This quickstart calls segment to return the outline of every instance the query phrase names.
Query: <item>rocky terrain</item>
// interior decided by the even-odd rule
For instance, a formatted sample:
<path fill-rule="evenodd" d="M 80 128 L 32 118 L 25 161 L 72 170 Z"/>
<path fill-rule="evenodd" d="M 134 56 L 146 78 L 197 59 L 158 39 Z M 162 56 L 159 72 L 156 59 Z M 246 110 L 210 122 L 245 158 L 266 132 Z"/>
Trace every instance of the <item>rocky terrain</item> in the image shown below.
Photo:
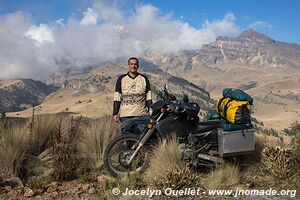
<path fill-rule="evenodd" d="M 300 68 L 300 61 L 299 57 L 300 53 L 300 46 L 295 44 L 290 44 L 283 42 L 276 41 L 269 37 L 265 35 L 258 33 L 251 29 L 242 32 L 237 38 L 222 37 L 218 37 L 215 42 L 203 46 L 200 53 L 198 54 L 196 59 L 204 63 L 213 64 L 228 64 L 250 66 L 262 66 L 283 67 L 287 66 L 291 67 Z"/>
<path fill-rule="evenodd" d="M 23 79 L 19 80 L 0 80 L 0 111 L 4 112 L 8 112 L 22 110 L 40 104 L 44 99 L 47 96 L 51 93 L 57 90 L 58 88 L 52 85 L 48 85 L 42 82 L 29 79 Z"/>

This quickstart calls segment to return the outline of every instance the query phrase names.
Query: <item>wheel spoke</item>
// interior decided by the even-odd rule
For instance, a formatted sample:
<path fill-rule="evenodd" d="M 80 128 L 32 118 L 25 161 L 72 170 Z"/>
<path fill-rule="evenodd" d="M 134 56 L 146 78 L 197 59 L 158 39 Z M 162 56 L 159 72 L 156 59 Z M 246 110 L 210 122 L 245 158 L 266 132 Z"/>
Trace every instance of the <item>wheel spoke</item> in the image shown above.
<path fill-rule="evenodd" d="M 108 158 L 109 168 L 113 170 L 115 174 L 125 174 L 131 171 L 140 170 L 144 168 L 146 164 L 147 159 L 147 155 L 144 149 L 142 148 L 135 157 L 130 164 L 127 164 L 127 162 L 132 155 L 134 151 L 130 147 L 134 144 L 135 144 L 137 140 L 132 138 L 127 138 L 125 137 L 115 143 L 111 148 L 108 154 Z"/>

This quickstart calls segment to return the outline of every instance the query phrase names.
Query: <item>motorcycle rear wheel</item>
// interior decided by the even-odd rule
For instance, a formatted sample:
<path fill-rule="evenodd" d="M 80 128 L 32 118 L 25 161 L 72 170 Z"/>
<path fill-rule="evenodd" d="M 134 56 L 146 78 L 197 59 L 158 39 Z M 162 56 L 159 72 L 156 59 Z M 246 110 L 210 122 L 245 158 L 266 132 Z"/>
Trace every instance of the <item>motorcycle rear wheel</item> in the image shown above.
<path fill-rule="evenodd" d="M 149 163 L 149 150 L 147 146 L 143 146 L 130 164 L 129 165 L 126 161 L 130 158 L 134 151 L 130 148 L 139 140 L 139 135 L 133 134 L 122 134 L 111 141 L 107 146 L 104 152 L 104 165 L 107 170 L 111 176 L 116 177 L 126 175 L 133 172 L 143 172 Z"/>

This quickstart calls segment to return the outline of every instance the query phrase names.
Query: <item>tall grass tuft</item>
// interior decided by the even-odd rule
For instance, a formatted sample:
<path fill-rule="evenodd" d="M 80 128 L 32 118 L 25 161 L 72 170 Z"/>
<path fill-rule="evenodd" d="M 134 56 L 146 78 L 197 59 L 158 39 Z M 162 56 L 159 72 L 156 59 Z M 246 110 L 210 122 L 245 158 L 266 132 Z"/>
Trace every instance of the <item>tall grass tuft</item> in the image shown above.
<path fill-rule="evenodd" d="M 29 132 L 26 126 L 3 127 L 3 125 L 0 129 L 0 172 L 1 174 L 5 174 L 7 176 L 19 176 L 22 170 L 22 164 L 26 158 L 26 153 L 28 150 L 28 140 Z"/>
<path fill-rule="evenodd" d="M 52 146 L 51 141 L 53 135 L 57 129 L 57 125 L 59 121 L 60 117 L 59 115 L 36 115 L 32 120 L 30 126 L 31 131 L 30 134 L 30 141 L 29 139 L 30 145 L 30 153 L 34 155 L 37 155 L 41 153 Z"/>
<path fill-rule="evenodd" d="M 89 160 L 89 164 L 92 170 L 93 169 L 99 169 L 103 164 L 103 155 L 105 148 L 111 139 L 115 137 L 117 135 L 118 131 L 118 125 L 112 122 L 111 118 L 110 116 L 106 116 L 98 119 L 92 119 L 90 120 L 80 128 L 83 133 L 83 137 L 81 138 L 80 145 L 80 150 L 83 155 Z"/>
<path fill-rule="evenodd" d="M 51 179 L 51 173 L 49 173 L 53 171 L 53 161 L 52 156 L 49 152 L 52 147 L 53 143 L 53 135 L 55 134 L 57 125 L 60 117 L 59 115 L 33 115 L 30 122 L 29 127 L 30 132 L 28 138 L 28 150 L 26 153 L 26 159 L 23 164 L 22 174 L 19 176 L 24 179 L 27 179 L 31 177 L 39 177 L 37 181 L 40 182 L 49 182 Z M 48 157 L 45 160 L 45 155 Z"/>
<path fill-rule="evenodd" d="M 175 137 L 171 138 L 172 139 L 162 141 L 158 144 L 157 148 L 153 151 L 153 154 L 150 161 L 149 167 L 146 172 L 146 182 L 153 185 L 160 186 L 161 180 L 166 180 L 166 175 L 168 170 L 172 170 L 172 168 L 183 168 L 185 164 L 184 163 L 181 159 L 181 153 L 179 150 L 179 145 L 178 141 Z"/>
<path fill-rule="evenodd" d="M 29 176 L 37 176 L 41 174 L 43 170 L 45 170 L 44 164 L 39 155 L 50 149 L 52 145 L 52 137 L 56 130 L 57 124 L 59 117 L 58 115 L 34 115 L 34 112 L 32 118 L 28 120 L 24 123 L 19 122 L 9 123 L 1 123 L 0 132 L 0 159 L 1 167 L 0 171 L 4 171 L 7 176 L 16 176 L 20 177 L 23 181 L 27 180 Z"/>

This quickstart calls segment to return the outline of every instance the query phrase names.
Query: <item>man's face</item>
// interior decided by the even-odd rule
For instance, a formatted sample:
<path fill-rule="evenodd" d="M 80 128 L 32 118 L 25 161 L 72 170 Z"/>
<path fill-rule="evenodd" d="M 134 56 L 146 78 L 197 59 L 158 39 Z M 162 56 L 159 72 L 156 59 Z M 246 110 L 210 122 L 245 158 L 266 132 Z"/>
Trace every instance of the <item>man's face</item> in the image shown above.
<path fill-rule="evenodd" d="M 136 73 L 138 69 L 138 65 L 136 60 L 134 59 L 130 59 L 129 62 L 128 66 L 129 72 L 134 73 Z"/>

